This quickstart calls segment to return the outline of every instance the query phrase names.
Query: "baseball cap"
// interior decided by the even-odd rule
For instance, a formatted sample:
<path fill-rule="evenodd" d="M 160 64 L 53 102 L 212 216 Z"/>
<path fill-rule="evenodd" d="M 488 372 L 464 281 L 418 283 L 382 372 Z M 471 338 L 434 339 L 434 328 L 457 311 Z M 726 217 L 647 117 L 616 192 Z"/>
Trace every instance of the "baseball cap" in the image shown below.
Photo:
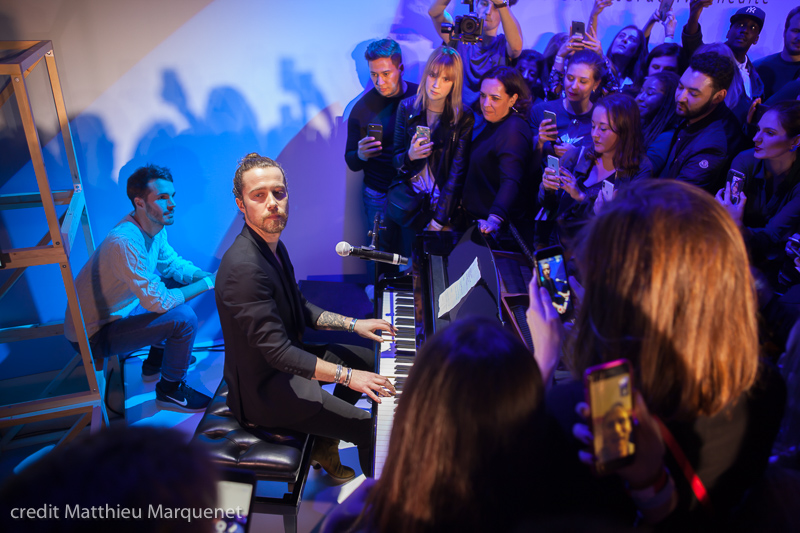
<path fill-rule="evenodd" d="M 730 22 L 733 23 L 743 18 L 750 18 L 756 21 L 759 27 L 759 31 L 763 29 L 764 22 L 766 14 L 763 10 L 755 6 L 749 6 L 747 7 L 742 7 L 731 17 Z"/>

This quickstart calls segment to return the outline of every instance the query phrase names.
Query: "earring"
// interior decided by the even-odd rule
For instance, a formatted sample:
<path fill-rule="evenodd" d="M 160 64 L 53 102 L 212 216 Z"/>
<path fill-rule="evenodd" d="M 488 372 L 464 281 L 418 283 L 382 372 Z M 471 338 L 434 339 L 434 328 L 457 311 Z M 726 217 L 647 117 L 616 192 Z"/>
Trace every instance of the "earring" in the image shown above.
<path fill-rule="evenodd" d="M 791 147 L 790 151 L 792 152 L 796 152 L 798 149 L 798 145 L 795 145 Z"/>

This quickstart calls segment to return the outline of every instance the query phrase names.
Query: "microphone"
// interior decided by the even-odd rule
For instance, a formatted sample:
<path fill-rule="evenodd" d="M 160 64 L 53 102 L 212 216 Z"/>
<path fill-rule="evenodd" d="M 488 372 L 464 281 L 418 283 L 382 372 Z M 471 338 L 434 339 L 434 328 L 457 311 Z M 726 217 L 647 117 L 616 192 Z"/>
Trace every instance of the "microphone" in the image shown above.
<path fill-rule="evenodd" d="M 394 265 L 408 265 L 408 258 L 395 254 L 376 250 L 364 247 L 355 248 L 343 240 L 336 245 L 336 253 L 342 257 L 353 256 L 368 260 L 387 263 Z"/>

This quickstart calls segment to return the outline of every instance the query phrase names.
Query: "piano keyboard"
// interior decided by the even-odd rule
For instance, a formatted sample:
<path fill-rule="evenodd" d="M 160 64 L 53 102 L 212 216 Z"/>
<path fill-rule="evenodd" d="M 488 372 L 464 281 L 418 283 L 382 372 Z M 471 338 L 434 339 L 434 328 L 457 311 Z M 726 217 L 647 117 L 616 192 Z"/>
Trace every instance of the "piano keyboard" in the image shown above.
<path fill-rule="evenodd" d="M 398 332 L 394 341 L 381 343 L 378 373 L 390 379 L 397 391 L 397 396 L 381 398 L 381 404 L 375 404 L 375 451 L 373 472 L 375 479 L 379 479 L 387 456 L 396 406 L 402 394 L 403 386 L 413 364 L 416 351 L 416 336 L 413 293 L 409 291 L 385 291 L 382 296 L 382 318 L 394 325 Z"/>

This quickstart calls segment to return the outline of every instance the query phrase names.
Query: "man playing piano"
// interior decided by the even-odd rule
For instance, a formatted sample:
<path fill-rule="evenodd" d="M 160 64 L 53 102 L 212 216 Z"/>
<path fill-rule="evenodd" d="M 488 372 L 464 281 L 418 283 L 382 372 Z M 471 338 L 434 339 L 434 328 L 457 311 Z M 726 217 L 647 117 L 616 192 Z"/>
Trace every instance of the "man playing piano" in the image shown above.
<path fill-rule="evenodd" d="M 374 356 L 372 350 L 362 347 L 330 344 L 318 346 L 303 344 L 302 337 L 306 324 L 316 329 L 346 330 L 379 342 L 378 330 L 394 334 L 394 327 L 382 319 L 359 320 L 323 310 L 307 301 L 299 291 L 286 247 L 279 239 L 289 213 L 287 182 L 284 171 L 275 160 L 250 153 L 240 163 L 235 173 L 233 190 L 237 207 L 244 214 L 245 227 L 224 255 L 217 275 L 216 298 L 226 349 L 224 376 L 229 388 L 227 403 L 238 420 L 263 426 L 289 428 L 318 436 L 311 456 L 335 479 L 344 482 L 354 477 L 354 470 L 341 464 L 338 452 L 339 439 L 357 444 L 362 471 L 369 476 L 372 462 L 372 425 L 370 413 L 354 406 L 363 393 L 379 403 L 379 397 L 393 395 L 396 391 L 388 379 L 369 371 L 373 366 Z M 337 383 L 333 396 L 322 389 L 319 382 Z"/>

